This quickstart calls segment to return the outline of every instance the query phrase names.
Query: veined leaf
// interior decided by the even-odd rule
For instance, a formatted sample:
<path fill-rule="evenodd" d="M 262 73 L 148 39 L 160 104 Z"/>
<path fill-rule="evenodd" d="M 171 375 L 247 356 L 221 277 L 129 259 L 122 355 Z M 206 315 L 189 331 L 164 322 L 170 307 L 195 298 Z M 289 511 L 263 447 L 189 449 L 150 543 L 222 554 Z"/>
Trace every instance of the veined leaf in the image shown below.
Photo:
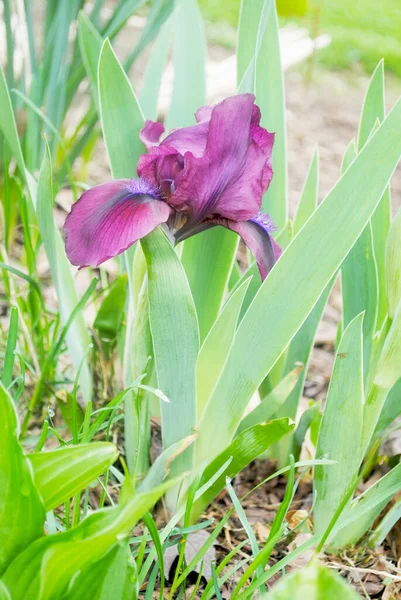
<path fill-rule="evenodd" d="M 109 600 L 113 598 L 124 600 L 126 598 L 133 598 L 135 586 L 133 582 L 134 571 L 129 562 L 131 556 L 127 547 L 127 543 L 122 543 L 115 546 L 100 560 L 96 564 L 92 564 L 81 572 L 74 581 L 71 589 L 65 597 L 65 600 L 82 600 L 88 593 L 90 589 L 91 600 Z"/>
<path fill-rule="evenodd" d="M 149 315 L 152 335 L 156 369 L 159 387 L 171 402 L 161 402 L 163 447 L 167 448 L 176 442 L 191 434 L 196 421 L 196 364 L 199 347 L 199 333 L 195 306 L 184 270 L 174 250 L 162 230 L 158 228 L 140 241 L 146 258 L 148 269 Z M 173 472 L 177 473 L 181 469 L 191 468 L 190 458 L 192 454 L 191 448 L 186 453 L 177 458 L 173 465 Z"/>
<path fill-rule="evenodd" d="M 314 152 L 312 158 L 304 185 L 298 205 L 296 214 L 293 225 L 293 233 L 295 236 L 312 214 L 316 208 L 318 199 L 319 171 L 319 154 L 317 146 Z"/>
<path fill-rule="evenodd" d="M 58 506 L 91 483 L 111 465 L 115 462 L 118 455 L 116 448 L 113 444 L 98 442 L 93 443 L 70 446 L 47 452 L 33 453 L 26 456 L 33 468 L 35 484 L 43 501 L 46 511 L 52 510 Z"/>
<path fill-rule="evenodd" d="M 232 458 L 225 471 L 203 495 L 195 502 L 191 517 L 193 521 L 198 517 L 204 509 L 216 496 L 224 487 L 226 478 L 232 478 L 253 460 L 265 451 L 269 446 L 294 429 L 295 425 L 291 420 L 286 418 L 271 421 L 265 424 L 259 424 L 242 431 L 224 451 L 215 458 L 204 470 L 200 484 L 200 487 L 204 484 L 227 462 L 230 457 Z"/>
<path fill-rule="evenodd" d="M 350 322 L 344 333 L 337 352 L 322 421 L 320 426 L 316 456 L 336 460 L 338 464 L 329 467 L 317 466 L 314 471 L 314 488 L 317 494 L 314 512 L 315 529 L 318 534 L 323 534 L 356 477 L 361 463 L 364 394 L 363 385 L 363 358 L 362 337 L 363 313 Z"/>
<path fill-rule="evenodd" d="M 241 284 L 241 285 L 231 296 L 212 327 L 209 332 L 200 350 L 197 363 L 197 416 L 199 418 L 214 386 L 219 376 L 234 338 L 242 303 L 250 281 L 250 277 Z"/>
<path fill-rule="evenodd" d="M 171 485 L 178 484 L 173 480 L 145 493 L 135 495 L 133 499 L 123 505 L 98 511 L 85 519 L 75 528 L 63 533 L 44 537 L 29 545 L 9 566 L 3 577 L 4 583 L 9 590 L 13 600 L 22 600 L 30 597 L 45 600 L 62 597 L 75 574 L 102 559 L 110 549 L 123 539 L 128 537 L 135 523 L 146 514 Z"/>
<path fill-rule="evenodd" d="M 401 138 L 398 134 L 401 123 L 401 104 L 400 100 L 340 180 L 293 240 L 264 282 L 238 328 L 237 334 L 221 376 L 210 398 L 199 423 L 199 437 L 197 441 L 197 460 L 213 459 L 230 442 L 250 398 L 312 310 L 318 299 L 371 217 L 388 183 L 401 155 Z M 378 154 L 384 159 L 377 164 Z"/>
<path fill-rule="evenodd" d="M 10 563 L 25 547 L 36 539 L 43 535 L 43 528 L 45 517 L 45 512 L 37 490 L 34 484 L 28 462 L 24 456 L 22 449 L 18 441 L 18 432 L 17 417 L 13 403 L 4 386 L 0 383 L 0 421 L 2 425 L 2 432 L 0 444 L 0 478 L 2 482 L 2 491 L 0 495 L 0 576 Z"/>

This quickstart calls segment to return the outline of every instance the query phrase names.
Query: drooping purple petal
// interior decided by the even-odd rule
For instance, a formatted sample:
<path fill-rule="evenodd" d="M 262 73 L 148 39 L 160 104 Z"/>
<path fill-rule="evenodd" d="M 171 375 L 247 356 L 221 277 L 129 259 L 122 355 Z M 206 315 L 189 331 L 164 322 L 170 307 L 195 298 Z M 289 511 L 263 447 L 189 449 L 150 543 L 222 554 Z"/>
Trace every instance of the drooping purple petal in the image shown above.
<path fill-rule="evenodd" d="M 171 131 L 171 132 L 163 141 L 160 145 L 167 145 L 175 148 L 182 156 L 187 152 L 191 153 L 196 157 L 202 157 L 206 148 L 209 129 L 209 121 L 207 120 L 188 127 L 180 128 Z"/>
<path fill-rule="evenodd" d="M 136 241 L 146 235 L 160 224 L 167 221 L 172 210 L 165 201 L 161 200 L 156 188 L 144 180 L 121 179 L 99 185 L 85 192 L 73 206 L 66 220 L 64 227 L 66 235 L 66 252 L 71 263 L 78 266 L 89 266 L 96 267 L 106 260 L 123 252 Z"/>
<path fill-rule="evenodd" d="M 219 218 L 209 219 L 195 226 L 191 229 L 182 228 L 178 233 L 176 239 L 179 242 L 184 240 L 191 236 L 216 226 L 223 226 L 237 233 L 251 251 L 258 265 L 258 267 L 263 281 L 275 263 L 281 255 L 281 248 L 275 241 L 271 234 L 277 229 L 269 215 L 260 213 L 255 217 L 247 221 L 239 222 Z"/>
<path fill-rule="evenodd" d="M 236 221 L 245 221 L 251 219 L 259 210 L 263 194 L 266 190 L 271 179 L 271 150 L 274 137 L 259 126 L 260 113 L 254 106 L 255 97 L 251 94 L 244 94 L 228 98 L 214 107 L 211 113 L 206 149 L 202 157 L 197 157 L 188 151 L 184 156 L 184 167 L 179 173 L 175 181 L 175 192 L 168 202 L 178 211 L 187 213 L 189 217 L 188 228 L 208 218 L 220 217 Z M 207 106 L 198 114 L 199 118 L 207 115 Z"/>
<path fill-rule="evenodd" d="M 144 127 L 141 130 L 139 135 L 140 139 L 145 146 L 147 150 L 150 150 L 153 146 L 157 146 L 160 142 L 160 138 L 164 131 L 164 126 L 159 122 L 154 122 L 146 119 Z"/>

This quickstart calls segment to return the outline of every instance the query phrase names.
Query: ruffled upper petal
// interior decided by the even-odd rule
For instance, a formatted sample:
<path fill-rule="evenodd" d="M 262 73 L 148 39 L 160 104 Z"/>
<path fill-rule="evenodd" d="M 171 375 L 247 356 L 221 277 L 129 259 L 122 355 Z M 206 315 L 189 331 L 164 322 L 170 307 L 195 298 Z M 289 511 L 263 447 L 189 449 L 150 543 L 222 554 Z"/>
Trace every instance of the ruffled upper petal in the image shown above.
<path fill-rule="evenodd" d="M 154 122 L 146 119 L 144 127 L 141 130 L 139 135 L 140 139 L 145 146 L 148 151 L 154 146 L 158 145 L 160 141 L 160 138 L 164 131 L 164 126 L 159 122 Z"/>
<path fill-rule="evenodd" d="M 211 113 L 206 148 L 201 158 L 188 151 L 184 156 L 184 166 L 175 180 L 175 191 L 169 201 L 176 210 L 186 212 L 189 217 L 188 228 L 208 218 L 219 217 L 241 222 L 252 218 L 259 210 L 263 194 L 267 188 L 272 176 L 271 163 L 271 151 L 274 137 L 259 126 L 260 112 L 254 105 L 255 98 L 251 93 L 229 97 L 214 107 Z M 207 117 L 209 107 L 203 107 L 197 114 L 197 118 Z"/>
<path fill-rule="evenodd" d="M 71 263 L 78 266 L 89 266 L 96 267 L 106 260 L 123 252 L 136 241 L 146 235 L 160 224 L 167 221 L 172 210 L 167 203 L 162 200 L 154 187 L 149 183 L 143 180 L 122 179 L 99 185 L 85 192 L 73 206 L 67 218 L 64 226 L 66 237 L 66 252 Z"/>

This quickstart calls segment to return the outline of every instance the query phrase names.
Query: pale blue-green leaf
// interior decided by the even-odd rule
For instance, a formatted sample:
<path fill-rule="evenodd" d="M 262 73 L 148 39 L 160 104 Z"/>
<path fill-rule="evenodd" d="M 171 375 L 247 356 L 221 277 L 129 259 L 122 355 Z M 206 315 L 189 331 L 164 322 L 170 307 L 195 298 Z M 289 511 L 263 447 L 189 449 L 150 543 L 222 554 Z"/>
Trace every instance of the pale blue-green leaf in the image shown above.
<path fill-rule="evenodd" d="M 166 130 L 176 127 L 187 126 L 193 122 L 195 111 L 205 103 L 205 78 L 206 44 L 203 20 L 196 0 L 177 0 L 175 11 L 173 15 L 173 58 L 174 80 L 173 92 L 170 109 L 166 119 Z"/>
<path fill-rule="evenodd" d="M 200 350 L 197 363 L 197 417 L 199 418 L 214 386 L 219 376 L 234 338 L 241 307 L 250 281 L 250 277 L 241 284 L 241 285 L 231 296 L 222 310 L 208 334 Z"/>
<path fill-rule="evenodd" d="M 297 208 L 297 210 L 293 225 L 293 233 L 295 236 L 312 214 L 316 208 L 318 200 L 319 170 L 319 154 L 317 146 L 312 157 L 305 182 Z"/>
<path fill-rule="evenodd" d="M 377 367 L 376 374 L 374 378 L 374 384 L 388 390 L 392 387 L 401 376 L 401 299 L 396 309 L 392 323 L 381 353 Z"/>
<path fill-rule="evenodd" d="M 134 178 L 136 174 L 136 169 L 139 156 L 144 153 L 145 149 L 138 135 L 143 125 L 144 118 L 133 89 L 107 38 L 103 43 L 99 59 L 98 72 L 99 103 L 103 133 L 113 177 L 118 178 Z"/>
<path fill-rule="evenodd" d="M 401 208 L 394 219 L 389 232 L 386 245 L 385 266 L 386 281 L 387 287 L 388 310 L 390 318 L 394 318 L 396 308 L 401 300 Z"/>
<path fill-rule="evenodd" d="M 339 181 L 291 243 L 265 280 L 240 325 L 222 374 L 206 406 L 198 429 L 197 452 L 199 461 L 216 456 L 230 442 L 250 398 L 301 326 L 371 217 L 399 161 L 401 154 L 401 138 L 398 134 L 401 123 L 401 101 L 398 102 L 389 115 Z M 380 162 L 376 162 L 379 155 L 384 159 Z"/>
<path fill-rule="evenodd" d="M 363 339 L 362 335 L 363 313 L 348 324 L 338 348 L 331 378 L 322 421 L 320 426 L 316 456 L 336 460 L 337 464 L 329 467 L 317 466 L 314 471 L 314 488 L 316 495 L 314 514 L 315 529 L 318 534 L 323 534 L 356 477 L 362 460 L 362 439 L 364 392 L 363 385 Z"/>
<path fill-rule="evenodd" d="M 98 65 L 99 57 L 103 41 L 102 37 L 92 23 L 84 11 L 79 12 L 79 21 L 78 34 L 80 49 L 85 68 L 92 85 L 92 88 L 94 92 L 94 97 L 97 102 L 97 95 L 96 93 L 97 87 Z"/>

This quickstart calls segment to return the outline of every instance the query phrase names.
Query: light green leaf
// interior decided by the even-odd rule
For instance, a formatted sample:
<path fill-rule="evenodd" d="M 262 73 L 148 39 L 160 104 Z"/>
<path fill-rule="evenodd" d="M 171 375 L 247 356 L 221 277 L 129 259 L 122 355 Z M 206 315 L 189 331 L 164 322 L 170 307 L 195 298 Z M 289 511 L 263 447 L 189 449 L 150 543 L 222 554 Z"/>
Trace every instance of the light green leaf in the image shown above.
<path fill-rule="evenodd" d="M 160 30 L 152 48 L 150 56 L 144 73 L 140 97 L 140 105 L 142 106 L 147 119 L 156 120 L 158 115 L 157 110 L 158 101 L 163 72 L 165 68 L 171 44 L 172 30 L 174 21 L 174 17 L 170 17 Z"/>
<path fill-rule="evenodd" d="M 401 464 L 399 464 L 354 500 L 339 521 L 333 532 L 330 542 L 330 547 L 341 548 L 354 544 L 365 534 L 393 496 L 401 490 Z"/>
<path fill-rule="evenodd" d="M 316 456 L 336 460 L 338 464 L 329 467 L 317 466 L 314 472 L 314 488 L 317 495 L 314 512 L 315 529 L 318 534 L 323 534 L 357 475 L 362 458 L 362 439 L 364 392 L 363 387 L 363 356 L 362 339 L 363 313 L 352 320 L 345 331 L 338 348 L 331 378 L 322 421 L 320 426 Z"/>
<path fill-rule="evenodd" d="M 238 328 L 237 334 L 221 376 L 207 404 L 198 427 L 197 460 L 213 459 L 231 441 L 249 399 L 280 356 L 309 314 L 320 296 L 371 217 L 388 183 L 401 155 L 401 138 L 398 134 L 401 124 L 401 101 L 399 101 L 380 127 L 368 142 L 352 164 L 285 251 L 264 282 Z M 376 157 L 380 155 L 383 159 L 378 165 Z"/>
<path fill-rule="evenodd" d="M 81 572 L 74 581 L 71 589 L 65 597 L 65 600 L 81 600 L 87 596 L 89 589 L 91 600 L 109 600 L 112 598 L 123 600 L 134 597 L 135 586 L 133 582 L 134 575 L 134 571 L 129 562 L 131 556 L 129 552 L 126 544 L 122 543 L 115 546 L 100 560 L 96 564 L 92 564 Z"/>
<path fill-rule="evenodd" d="M 270 591 L 269 596 L 272 600 L 303 600 L 307 598 L 315 600 L 327 600 L 330 598 L 338 600 L 359 600 L 360 596 L 338 575 L 334 571 L 324 567 L 319 562 L 315 562 L 282 578 Z"/>
<path fill-rule="evenodd" d="M 161 402 L 163 447 L 166 448 L 191 434 L 196 421 L 196 364 L 199 347 L 199 333 L 195 306 L 184 270 L 174 250 L 162 230 L 158 228 L 140 241 L 145 255 L 148 269 L 149 316 L 152 335 L 156 369 L 159 387 L 171 402 Z M 190 466 L 191 448 L 175 460 L 173 467 L 173 473 Z"/>
<path fill-rule="evenodd" d="M 401 376 L 401 299 L 397 308 L 388 334 L 384 344 L 382 352 L 380 356 L 374 380 L 375 385 L 387 389 L 391 388 Z"/>
<path fill-rule="evenodd" d="M 268 420 L 272 417 L 285 401 L 296 385 L 303 367 L 299 366 L 289 372 L 271 392 L 240 422 L 236 434 L 237 435 L 250 427 Z"/>
<path fill-rule="evenodd" d="M 261 110 L 262 117 L 261 123 L 269 132 L 275 132 L 275 139 L 272 156 L 272 161 L 274 176 L 263 199 L 263 209 L 271 215 L 280 230 L 284 227 L 288 219 L 287 210 L 287 172 L 285 107 L 283 73 L 281 66 L 278 19 L 274 2 L 268 14 L 267 24 L 264 31 L 256 61 L 255 83 L 256 101 Z M 238 56 L 238 81 L 240 82 L 257 47 L 258 27 L 265 4 L 265 0 L 243 0 L 241 6 L 241 13 L 239 29 Z"/>
<path fill-rule="evenodd" d="M 2 491 L 0 495 L 0 576 L 9 564 L 25 547 L 43 534 L 43 528 L 45 517 L 45 512 L 37 490 L 34 485 L 30 468 L 18 440 L 18 433 L 17 416 L 13 403 L 4 386 L 0 383 L 0 420 L 2 431 L 0 442 L 0 478 Z"/>
<path fill-rule="evenodd" d="M 312 214 L 316 208 L 318 200 L 319 170 L 319 154 L 317 146 L 314 152 L 312 158 L 297 209 L 296 215 L 294 219 L 293 229 L 293 233 L 295 236 Z"/>
<path fill-rule="evenodd" d="M 388 306 L 389 317 L 394 318 L 397 306 L 401 300 L 401 208 L 394 219 L 389 232 L 386 245 L 385 266 Z"/>
<path fill-rule="evenodd" d="M 0 129 L 3 133 L 12 153 L 16 160 L 19 168 L 23 177 L 25 177 L 25 165 L 20 143 L 13 109 L 8 88 L 2 67 L 0 66 Z"/>
<path fill-rule="evenodd" d="M 94 90 L 97 89 L 98 62 L 103 41 L 102 37 L 92 23 L 84 11 L 79 12 L 79 21 L 78 34 L 80 49 L 85 68 Z"/>
<path fill-rule="evenodd" d="M 205 104 L 205 66 L 206 44 L 203 20 L 196 0 L 177 0 L 175 11 L 173 15 L 173 54 L 174 84 L 171 105 L 166 121 L 166 129 L 187 126 L 193 121 L 193 115 L 199 107 Z"/>
<path fill-rule="evenodd" d="M 186 272 L 193 296 L 198 316 L 201 342 L 203 342 L 219 313 L 228 284 L 229 277 L 234 261 L 239 238 L 236 234 L 222 227 L 216 227 L 206 231 L 202 232 L 184 242 L 181 260 Z"/>
<path fill-rule="evenodd" d="M 86 518 L 75 528 L 61 534 L 43 537 L 27 547 L 9 566 L 3 577 L 3 582 L 8 588 L 13 600 L 24 600 L 28 598 L 39 598 L 43 600 L 51 600 L 55 598 L 62 598 L 74 575 L 102 559 L 109 550 L 123 539 L 127 539 L 135 523 L 151 509 L 172 484 L 178 485 L 176 480 L 154 488 L 149 492 L 137 494 L 128 503 L 99 511 Z"/>
<path fill-rule="evenodd" d="M 374 253 L 377 265 L 378 281 L 378 294 L 379 298 L 377 322 L 378 329 L 380 328 L 387 314 L 387 306 L 385 272 L 385 255 L 386 241 L 391 221 L 391 203 L 390 190 L 388 187 L 384 192 L 381 200 L 372 218 L 372 230 Z M 383 121 L 385 114 L 384 87 L 384 64 L 382 59 L 375 70 L 368 87 L 364 101 L 362 111 L 358 137 L 358 152 L 365 145 L 375 127 L 377 120 Z"/>
<path fill-rule="evenodd" d="M 224 487 L 226 478 L 232 478 L 253 460 L 265 451 L 269 446 L 294 429 L 295 425 L 291 420 L 286 418 L 271 421 L 265 424 L 259 424 L 242 431 L 227 448 L 212 461 L 204 470 L 200 484 L 200 487 L 204 484 L 231 458 L 227 468 L 207 491 L 195 502 L 191 516 L 192 520 L 198 517 L 204 509 L 217 495 Z"/>
<path fill-rule="evenodd" d="M 117 179 L 135 177 L 137 164 L 139 156 L 144 153 L 145 149 L 139 137 L 140 130 L 143 126 L 144 118 L 133 89 L 107 38 L 103 43 L 99 59 L 98 71 L 99 103 L 103 133 L 113 177 Z"/>
<path fill-rule="evenodd" d="M 0 600 L 12 600 L 12 599 L 7 589 L 1 580 L 0 581 Z"/>
<path fill-rule="evenodd" d="M 100 475 L 117 459 L 118 453 L 116 448 L 113 444 L 101 442 L 64 447 L 53 451 L 30 454 L 26 457 L 32 465 L 35 484 L 39 492 L 46 510 L 52 510 L 94 481 Z"/>
<path fill-rule="evenodd" d="M 37 189 L 37 197 L 34 201 L 40 233 L 49 263 L 53 283 L 55 287 L 59 303 L 60 314 L 62 323 L 66 324 L 72 312 L 78 304 L 78 297 L 76 291 L 69 261 L 66 256 L 63 241 L 54 221 L 53 212 L 54 201 L 51 156 L 47 146 L 41 167 Z M 81 311 L 75 317 L 68 331 L 66 339 L 69 352 L 76 371 L 81 370 L 79 381 L 85 404 L 90 401 L 92 394 L 92 377 L 90 367 L 86 359 L 87 352 L 90 342 L 90 337 Z"/>
<path fill-rule="evenodd" d="M 346 328 L 351 321 L 364 310 L 365 314 L 363 323 L 364 357 L 364 368 L 365 380 L 369 373 L 373 337 L 376 327 L 378 308 L 379 282 L 373 244 L 373 234 L 371 222 L 365 228 L 344 261 L 341 270 L 341 284 L 343 303 L 343 327 Z M 354 140 L 348 147 L 343 160 L 342 173 L 346 170 L 355 158 L 356 152 Z"/>
<path fill-rule="evenodd" d="M 127 274 L 124 273 L 114 281 L 107 295 L 104 299 L 96 316 L 93 326 L 97 334 L 106 357 L 106 359 L 110 359 L 110 352 L 116 343 L 118 334 L 121 328 L 126 305 L 127 295 Z"/>
<path fill-rule="evenodd" d="M 230 297 L 208 334 L 200 350 L 197 363 L 197 416 L 199 418 L 214 386 L 219 376 L 234 338 L 241 307 L 251 278 L 247 278 Z"/>

